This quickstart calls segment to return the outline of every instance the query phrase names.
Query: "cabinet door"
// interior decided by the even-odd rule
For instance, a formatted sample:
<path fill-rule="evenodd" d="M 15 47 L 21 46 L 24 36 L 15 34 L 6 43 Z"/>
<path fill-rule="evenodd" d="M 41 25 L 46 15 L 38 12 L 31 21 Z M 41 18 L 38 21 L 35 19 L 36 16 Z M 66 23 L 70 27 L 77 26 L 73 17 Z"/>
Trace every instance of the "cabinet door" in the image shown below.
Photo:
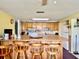
<path fill-rule="evenodd" d="M 28 22 L 28 28 L 32 28 L 32 23 L 30 22 Z"/>
<path fill-rule="evenodd" d="M 52 22 L 51 27 L 54 32 L 55 29 L 54 22 Z"/>
<path fill-rule="evenodd" d="M 28 27 L 27 23 L 24 22 L 21 24 L 22 28 L 21 26 L 22 30 L 26 30 Z"/>
<path fill-rule="evenodd" d="M 56 22 L 55 24 L 54 22 L 54 27 L 55 31 L 58 31 L 59 26 L 58 28 L 58 22 Z"/>

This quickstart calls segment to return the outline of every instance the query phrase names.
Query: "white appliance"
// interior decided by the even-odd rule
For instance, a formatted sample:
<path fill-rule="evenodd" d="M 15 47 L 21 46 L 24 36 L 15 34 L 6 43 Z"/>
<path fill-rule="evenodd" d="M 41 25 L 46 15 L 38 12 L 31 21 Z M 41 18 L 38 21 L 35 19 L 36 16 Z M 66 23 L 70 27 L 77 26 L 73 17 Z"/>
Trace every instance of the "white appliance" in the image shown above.
<path fill-rule="evenodd" d="M 7 40 L 9 39 L 9 34 L 4 34 L 4 39 Z"/>

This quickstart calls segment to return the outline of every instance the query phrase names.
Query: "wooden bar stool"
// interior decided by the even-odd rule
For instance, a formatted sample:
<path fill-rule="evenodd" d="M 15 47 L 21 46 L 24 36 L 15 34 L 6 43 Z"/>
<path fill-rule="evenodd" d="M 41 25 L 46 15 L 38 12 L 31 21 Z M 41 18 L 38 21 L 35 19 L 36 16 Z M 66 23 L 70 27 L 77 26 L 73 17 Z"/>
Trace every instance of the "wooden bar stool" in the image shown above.
<path fill-rule="evenodd" d="M 30 44 L 28 43 L 24 45 L 27 46 L 26 49 L 26 59 L 32 59 L 32 57 L 31 48 L 32 48 Z"/>
<path fill-rule="evenodd" d="M 48 59 L 59 59 L 58 56 L 59 52 L 60 54 L 58 46 L 60 45 L 49 45 L 49 49 L 48 54 L 48 56 L 49 54 Z"/>
<path fill-rule="evenodd" d="M 42 59 L 48 59 L 48 47 L 50 45 L 46 42 L 42 42 Z"/>
<path fill-rule="evenodd" d="M 15 56 L 15 59 L 25 59 L 25 50 L 26 48 L 23 42 L 19 42 L 15 43 L 15 54 L 14 52 Z"/>
<path fill-rule="evenodd" d="M 25 42 L 24 45 L 25 45 L 25 49 L 24 54 L 25 54 L 25 58 L 28 59 L 27 55 L 27 51 L 29 46 L 28 42 Z"/>
<path fill-rule="evenodd" d="M 10 56 L 11 51 L 8 46 L 0 46 L 0 59 L 11 59 Z"/>
<path fill-rule="evenodd" d="M 41 59 L 41 44 L 39 43 L 34 43 L 30 46 L 32 46 L 32 50 L 31 48 L 32 54 L 32 59 Z"/>

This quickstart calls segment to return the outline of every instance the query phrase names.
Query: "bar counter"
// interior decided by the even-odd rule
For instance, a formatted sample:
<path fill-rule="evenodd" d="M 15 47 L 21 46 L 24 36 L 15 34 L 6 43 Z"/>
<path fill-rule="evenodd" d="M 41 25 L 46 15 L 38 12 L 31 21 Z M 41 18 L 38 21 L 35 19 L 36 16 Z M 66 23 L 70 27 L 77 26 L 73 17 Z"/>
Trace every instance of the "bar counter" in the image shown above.
<path fill-rule="evenodd" d="M 33 52 L 32 54 L 33 54 L 32 59 L 33 59 L 34 53 L 37 53 L 37 51 L 39 51 L 40 49 L 39 50 L 36 47 L 38 47 L 39 48 L 40 47 L 41 49 L 44 49 L 45 48 L 48 49 L 48 52 L 47 52 L 48 55 L 53 55 L 52 57 L 53 57 L 52 59 L 64 59 L 62 58 L 63 57 L 63 50 L 62 50 L 64 48 L 62 47 L 62 40 L 63 38 L 57 35 L 47 35 L 43 37 L 37 37 L 38 38 L 26 37 L 26 36 L 22 36 L 22 38 L 21 39 L 0 40 L 1 43 L 1 45 L 12 45 L 15 46 L 16 43 L 20 43 L 20 47 L 22 42 L 22 45 L 26 46 L 25 45 L 28 45 L 29 47 L 31 46 L 32 49 L 31 49 Z M 49 58 L 46 59 L 51 59 L 51 56 L 49 56 Z M 37 49 L 37 51 L 35 52 L 34 51 L 35 51 L 34 49 Z M 57 50 L 56 52 L 52 52 L 56 50 Z M 51 52 L 49 52 L 49 50 L 51 50 Z M 45 57 L 41 58 L 44 59 Z M 51 50 L 52 47 L 52 50 Z M 43 54 L 43 51 L 42 54 Z M 44 53 L 45 56 L 45 53 Z M 57 52 L 57 51 L 59 51 Z M 56 55 L 54 56 L 54 55 Z M 47 47 L 47 48 L 46 48 Z M 34 51 L 33 50 L 34 50 Z M 14 53 L 14 52 L 13 52 Z M 41 53 L 41 52 L 40 52 Z M 41 55 L 42 56 L 42 55 Z"/>
<path fill-rule="evenodd" d="M 5 42 L 5 44 L 10 44 L 16 42 L 23 42 L 36 43 L 41 43 L 41 44 L 45 42 L 45 43 L 50 44 L 58 44 L 62 45 L 62 41 L 64 38 L 57 35 L 47 35 L 43 37 L 34 38 L 28 37 L 24 35 L 24 37 L 23 35 L 21 39 L 16 39 L 12 38 L 14 39 L 4 40 L 5 39 L 0 40 L 1 44 L 3 42 Z"/>
<path fill-rule="evenodd" d="M 6 39 L 1 39 L 0 41 L 29 41 L 33 40 L 44 41 L 42 40 L 46 41 L 44 40 L 48 41 L 46 40 L 50 41 L 54 41 L 61 42 L 63 40 L 61 39 L 65 39 L 64 38 L 57 35 L 47 35 L 43 37 L 38 37 L 34 38 L 30 37 L 24 35 L 24 37 L 23 35 L 21 39 L 17 39 L 15 38 L 4 40 Z"/>

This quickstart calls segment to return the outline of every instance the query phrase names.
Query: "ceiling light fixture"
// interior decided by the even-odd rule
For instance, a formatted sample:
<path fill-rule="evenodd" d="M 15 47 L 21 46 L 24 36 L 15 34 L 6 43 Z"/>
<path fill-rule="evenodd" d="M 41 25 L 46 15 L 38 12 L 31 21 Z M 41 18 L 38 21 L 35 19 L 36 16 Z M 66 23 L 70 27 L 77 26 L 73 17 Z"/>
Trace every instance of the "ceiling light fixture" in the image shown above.
<path fill-rule="evenodd" d="M 54 3 L 55 4 L 58 2 L 55 0 Z"/>
<path fill-rule="evenodd" d="M 33 18 L 32 20 L 38 21 L 43 20 L 50 20 L 47 18 Z"/>

